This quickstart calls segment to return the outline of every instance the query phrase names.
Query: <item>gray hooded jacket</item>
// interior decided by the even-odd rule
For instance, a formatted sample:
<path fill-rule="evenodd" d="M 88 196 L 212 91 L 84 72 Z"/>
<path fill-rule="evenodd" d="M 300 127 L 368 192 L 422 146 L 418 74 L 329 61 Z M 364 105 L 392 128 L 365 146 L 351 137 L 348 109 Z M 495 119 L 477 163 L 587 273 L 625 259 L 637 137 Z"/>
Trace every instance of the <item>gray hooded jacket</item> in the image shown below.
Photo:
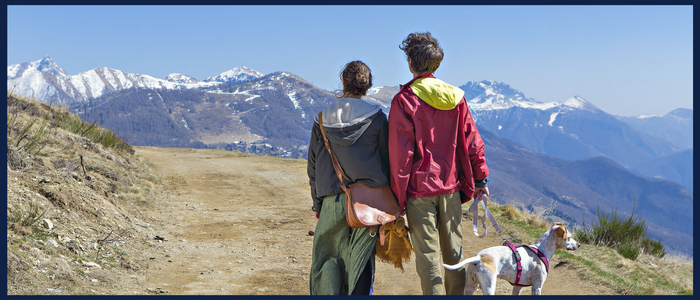
<path fill-rule="evenodd" d="M 362 182 L 374 187 L 381 187 L 389 184 L 388 135 L 388 124 L 386 115 L 382 112 L 379 106 L 370 104 L 361 99 L 351 98 L 341 98 L 323 111 L 323 125 L 332 150 L 336 155 L 344 172 L 353 181 L 344 183 L 349 184 L 356 182 Z M 316 116 L 309 145 L 308 162 L 307 169 L 313 202 L 312 210 L 320 212 L 323 199 L 326 196 L 343 192 L 340 182 L 333 167 L 330 156 L 324 145 L 323 137 L 320 130 L 318 116 Z"/>

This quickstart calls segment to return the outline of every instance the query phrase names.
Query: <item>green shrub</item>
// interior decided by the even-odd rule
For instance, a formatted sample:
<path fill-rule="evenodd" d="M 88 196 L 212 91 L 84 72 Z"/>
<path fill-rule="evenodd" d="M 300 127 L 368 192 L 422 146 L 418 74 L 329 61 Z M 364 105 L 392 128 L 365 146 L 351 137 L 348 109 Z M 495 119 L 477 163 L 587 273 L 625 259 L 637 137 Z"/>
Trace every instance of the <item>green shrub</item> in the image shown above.
<path fill-rule="evenodd" d="M 665 249 L 664 251 L 663 246 L 660 241 L 661 240 L 653 241 L 647 237 L 642 241 L 641 246 L 641 250 L 645 253 L 647 253 L 656 256 L 660 258 L 663 258 L 666 254 Z"/>
<path fill-rule="evenodd" d="M 649 253 L 658 257 L 662 257 L 666 254 L 660 241 L 655 242 L 647 237 L 647 225 L 645 221 L 634 215 L 634 206 L 631 215 L 626 219 L 618 215 L 616 209 L 612 211 L 610 215 L 602 214 L 599 209 L 597 210 L 598 220 L 598 225 L 593 225 L 587 228 L 584 221 L 583 228 L 578 228 L 574 230 L 576 236 L 579 242 L 590 244 L 606 246 L 617 250 L 623 256 L 630 259 L 636 259 L 640 252 Z"/>
<path fill-rule="evenodd" d="M 35 155 L 39 154 L 48 142 L 48 112 L 43 116 L 30 116 L 30 120 L 25 123 L 21 121 L 18 117 L 20 110 L 15 108 L 12 109 L 8 108 L 7 131 L 8 146 L 12 145 L 17 148 L 25 149 L 28 154 Z"/>
<path fill-rule="evenodd" d="M 624 244 L 618 245 L 616 249 L 617 252 L 624 257 L 635 261 L 640 253 L 640 246 L 633 243 L 626 243 Z"/>

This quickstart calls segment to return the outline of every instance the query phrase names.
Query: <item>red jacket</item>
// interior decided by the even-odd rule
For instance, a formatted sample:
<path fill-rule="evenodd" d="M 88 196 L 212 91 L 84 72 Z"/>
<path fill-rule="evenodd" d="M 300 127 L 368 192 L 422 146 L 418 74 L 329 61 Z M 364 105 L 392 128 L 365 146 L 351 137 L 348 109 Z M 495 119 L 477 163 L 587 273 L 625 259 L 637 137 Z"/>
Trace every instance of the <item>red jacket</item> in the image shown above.
<path fill-rule="evenodd" d="M 408 198 L 432 197 L 462 191 L 467 197 L 461 200 L 463 204 L 472 198 L 475 189 L 474 180 L 484 180 L 488 175 L 488 168 L 485 162 L 484 145 L 470 112 L 463 91 L 436 78 L 431 74 L 422 74 L 401 87 L 399 93 L 393 97 L 388 118 L 389 137 L 390 184 L 403 213 Z"/>

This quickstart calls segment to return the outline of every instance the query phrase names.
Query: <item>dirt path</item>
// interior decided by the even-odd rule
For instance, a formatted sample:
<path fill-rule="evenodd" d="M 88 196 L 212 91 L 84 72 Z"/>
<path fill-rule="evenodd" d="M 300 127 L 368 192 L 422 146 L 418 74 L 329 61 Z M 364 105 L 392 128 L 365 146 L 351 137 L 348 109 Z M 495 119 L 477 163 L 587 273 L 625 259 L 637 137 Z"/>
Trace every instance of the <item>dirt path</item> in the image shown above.
<path fill-rule="evenodd" d="M 313 238 L 308 232 L 314 230 L 316 221 L 310 209 L 311 205 L 305 161 L 237 154 L 233 152 L 168 148 L 136 147 L 137 153 L 156 164 L 164 186 L 158 197 L 154 218 L 161 221 L 156 224 L 166 241 L 159 242 L 149 260 L 144 284 L 147 289 L 181 295 L 207 294 L 228 295 L 308 295 L 308 276 Z M 555 256 L 552 260 L 550 274 L 542 293 L 551 295 L 614 294 L 610 288 L 587 282 L 583 284 L 575 269 L 568 267 Z M 404 272 L 387 264 L 377 263 L 374 291 L 377 295 L 414 295 L 421 294 L 414 263 L 409 261 Z M 478 239 L 471 234 L 471 223 L 464 222 L 464 251 L 468 256 L 484 248 L 500 244 L 500 239 L 491 234 L 486 239 Z M 499 280 L 497 294 L 510 294 L 510 284 Z M 522 293 L 530 294 L 527 287 Z"/>

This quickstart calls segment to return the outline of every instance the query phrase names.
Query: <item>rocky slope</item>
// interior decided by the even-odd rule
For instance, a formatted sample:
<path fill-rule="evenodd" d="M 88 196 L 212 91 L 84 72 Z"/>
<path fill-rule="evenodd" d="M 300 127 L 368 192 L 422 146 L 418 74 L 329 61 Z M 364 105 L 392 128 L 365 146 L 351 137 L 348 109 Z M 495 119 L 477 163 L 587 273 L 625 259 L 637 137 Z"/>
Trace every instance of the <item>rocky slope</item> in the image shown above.
<path fill-rule="evenodd" d="M 154 189 L 158 179 L 151 175 L 150 165 L 140 157 L 127 145 L 116 150 L 65 129 L 69 127 L 68 114 L 38 102 L 8 94 L 7 195 L 7 294 L 110 294 L 127 292 L 119 288 L 134 280 L 132 276 L 146 265 L 137 253 L 147 253 L 149 248 L 159 242 L 145 212 L 152 208 Z M 83 135 L 90 126 L 83 123 Z"/>

